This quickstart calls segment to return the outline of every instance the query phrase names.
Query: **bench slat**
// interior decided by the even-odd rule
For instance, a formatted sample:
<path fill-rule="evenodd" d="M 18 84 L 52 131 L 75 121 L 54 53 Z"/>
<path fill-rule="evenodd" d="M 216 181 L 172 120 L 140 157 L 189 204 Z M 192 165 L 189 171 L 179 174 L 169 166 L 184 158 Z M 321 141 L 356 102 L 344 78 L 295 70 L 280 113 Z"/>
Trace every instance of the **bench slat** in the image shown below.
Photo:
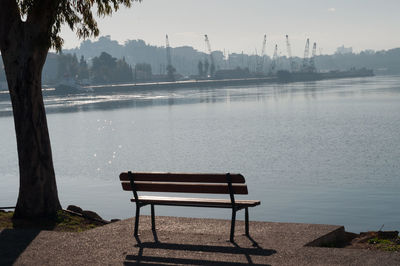
<path fill-rule="evenodd" d="M 216 184 L 184 183 L 150 182 L 135 182 L 135 187 L 137 191 L 160 192 L 166 192 L 189 193 L 198 193 L 221 194 L 229 194 L 229 189 L 227 184 Z M 233 192 L 235 194 L 248 194 L 247 186 L 244 184 L 232 184 Z M 128 191 L 132 191 L 131 187 L 130 182 L 123 181 L 121 182 L 123 190 Z"/>
<path fill-rule="evenodd" d="M 194 198 L 172 197 L 150 196 L 140 196 L 139 199 L 140 202 L 150 204 L 166 205 L 185 206 L 195 206 L 214 207 L 231 208 L 232 204 L 230 200 L 224 199 L 200 198 Z M 260 200 L 236 200 L 235 205 L 239 207 L 251 207 L 255 206 L 260 205 Z M 134 198 L 130 201 L 135 202 Z"/>
<path fill-rule="evenodd" d="M 157 172 L 149 173 L 137 172 L 133 172 L 134 177 L 135 181 L 144 181 L 167 182 L 182 182 L 189 183 L 187 182 L 202 183 L 226 183 L 227 181 L 226 174 L 199 173 L 167 173 Z M 240 174 L 230 174 L 232 179 L 232 183 L 245 183 L 244 177 Z M 127 172 L 120 173 L 120 181 L 129 181 L 129 176 Z"/>

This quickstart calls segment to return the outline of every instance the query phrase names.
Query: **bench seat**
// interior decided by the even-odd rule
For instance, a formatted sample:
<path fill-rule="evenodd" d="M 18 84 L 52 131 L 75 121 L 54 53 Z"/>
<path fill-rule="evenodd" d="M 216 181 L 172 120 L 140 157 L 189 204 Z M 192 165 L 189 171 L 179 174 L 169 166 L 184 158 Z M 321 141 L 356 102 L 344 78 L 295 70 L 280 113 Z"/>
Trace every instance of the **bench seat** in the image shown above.
<path fill-rule="evenodd" d="M 132 191 L 134 197 L 130 200 L 136 205 L 134 236 L 138 238 L 140 208 L 150 204 L 151 212 L 151 217 L 152 231 L 156 236 L 155 217 L 154 205 L 194 207 L 229 208 L 232 210 L 232 214 L 230 236 L 230 241 L 234 243 L 234 236 L 236 216 L 236 212 L 244 209 L 245 213 L 245 234 L 249 237 L 249 217 L 248 208 L 260 205 L 260 200 L 235 199 L 235 195 L 248 195 L 248 190 L 243 175 L 227 173 L 226 174 L 216 173 L 186 173 L 154 172 L 133 172 L 129 171 L 120 173 L 120 179 L 123 191 Z M 205 194 L 226 195 L 230 198 L 198 198 L 173 196 L 173 197 L 149 195 L 139 195 L 139 192 L 184 193 L 188 196 L 195 194 Z"/>
<path fill-rule="evenodd" d="M 195 198 L 173 197 L 151 196 L 139 196 L 138 198 L 140 203 L 147 204 L 165 205 L 172 206 L 199 206 L 221 208 L 232 208 L 232 203 L 230 199 L 223 199 L 201 198 Z M 248 207 L 253 207 L 261 204 L 259 200 L 235 200 L 235 205 L 240 209 Z M 135 198 L 131 198 L 131 202 L 136 202 Z"/>

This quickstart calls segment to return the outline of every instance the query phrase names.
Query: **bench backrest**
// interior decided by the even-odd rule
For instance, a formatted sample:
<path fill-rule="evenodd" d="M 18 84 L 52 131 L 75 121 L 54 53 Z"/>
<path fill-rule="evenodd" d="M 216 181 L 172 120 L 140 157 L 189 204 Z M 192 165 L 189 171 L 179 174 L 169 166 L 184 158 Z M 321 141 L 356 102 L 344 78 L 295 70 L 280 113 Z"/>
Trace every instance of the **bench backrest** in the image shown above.
<path fill-rule="evenodd" d="M 128 172 L 124 172 L 120 174 L 120 178 L 123 190 L 130 191 L 168 192 L 189 193 L 227 194 L 248 194 L 248 192 L 244 177 L 240 174 L 229 174 L 191 173 L 158 173 Z"/>

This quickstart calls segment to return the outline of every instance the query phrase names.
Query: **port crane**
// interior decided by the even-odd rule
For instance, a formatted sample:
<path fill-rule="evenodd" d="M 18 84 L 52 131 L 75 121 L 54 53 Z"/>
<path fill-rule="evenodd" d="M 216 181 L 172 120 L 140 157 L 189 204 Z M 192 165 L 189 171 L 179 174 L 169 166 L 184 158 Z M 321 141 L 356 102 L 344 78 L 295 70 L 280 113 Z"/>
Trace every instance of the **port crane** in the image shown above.
<path fill-rule="evenodd" d="M 271 68 L 270 72 L 273 73 L 274 73 L 277 66 L 278 54 L 278 47 L 276 43 L 275 46 L 274 51 L 272 59 Z"/>
<path fill-rule="evenodd" d="M 295 70 L 295 62 L 293 60 L 292 56 L 291 47 L 289 39 L 289 37 L 290 36 L 286 35 L 286 43 L 288 55 L 290 64 L 290 68 L 293 73 Z"/>
<path fill-rule="evenodd" d="M 168 35 L 166 35 L 166 44 L 167 60 L 167 64 L 166 68 L 168 80 L 171 81 L 175 81 L 175 77 L 174 74 L 176 70 L 172 65 L 171 53 L 171 49 L 170 47 Z"/>
<path fill-rule="evenodd" d="M 261 53 L 260 57 L 261 55 L 261 59 L 257 64 L 257 71 L 258 73 L 262 73 L 264 68 L 265 55 L 265 51 L 266 47 L 267 37 L 265 33 L 264 36 L 264 37 L 262 45 Z"/>
<path fill-rule="evenodd" d="M 210 42 L 207 34 L 205 35 L 203 36 L 205 36 L 205 40 L 210 57 L 211 64 L 210 67 L 210 76 L 213 77 L 215 72 L 215 68 L 216 70 L 214 59 L 212 53 Z"/>
<path fill-rule="evenodd" d="M 309 38 L 307 38 L 305 48 L 304 54 L 302 67 L 302 71 L 308 71 L 309 65 L 309 42 L 310 44 Z"/>
<path fill-rule="evenodd" d="M 316 54 L 317 46 L 316 42 L 314 42 L 312 50 L 312 55 L 310 59 L 309 66 L 310 64 L 310 70 L 313 72 L 317 71 L 316 70 L 315 64 L 315 60 Z"/>

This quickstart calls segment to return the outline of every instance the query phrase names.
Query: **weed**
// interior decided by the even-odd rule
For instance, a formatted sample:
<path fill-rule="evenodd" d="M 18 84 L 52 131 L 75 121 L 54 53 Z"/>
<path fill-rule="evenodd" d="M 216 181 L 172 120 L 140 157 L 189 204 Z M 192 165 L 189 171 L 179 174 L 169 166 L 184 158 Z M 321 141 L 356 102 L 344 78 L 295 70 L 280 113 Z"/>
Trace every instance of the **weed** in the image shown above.
<path fill-rule="evenodd" d="M 54 219 L 42 219 L 38 221 L 30 221 L 18 219 L 13 219 L 13 212 L 0 212 L 0 229 L 9 228 L 36 228 L 46 230 L 62 231 L 79 232 L 87 230 L 103 225 L 102 223 L 101 223 L 86 219 L 82 217 L 73 215 L 62 210 L 60 210 Z"/>
<path fill-rule="evenodd" d="M 380 239 L 376 237 L 369 240 L 368 241 L 369 244 L 374 245 L 379 249 L 385 251 L 400 251 L 400 244 L 396 244 L 398 243 L 399 236 L 397 239 L 392 240 L 384 239 Z"/>

